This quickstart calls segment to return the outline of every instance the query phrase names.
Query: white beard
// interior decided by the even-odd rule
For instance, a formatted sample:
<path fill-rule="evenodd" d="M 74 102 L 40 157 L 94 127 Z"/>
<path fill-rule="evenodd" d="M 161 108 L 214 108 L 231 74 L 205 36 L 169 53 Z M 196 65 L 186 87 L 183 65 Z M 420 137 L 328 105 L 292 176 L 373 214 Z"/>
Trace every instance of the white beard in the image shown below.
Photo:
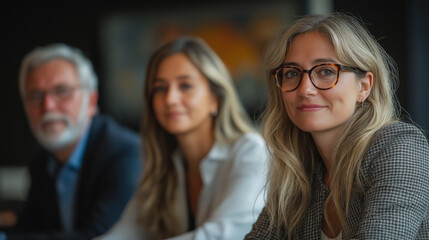
<path fill-rule="evenodd" d="M 33 131 L 36 138 L 40 143 L 45 148 L 50 151 L 54 151 L 59 150 L 73 143 L 83 134 L 90 122 L 90 119 L 88 118 L 89 98 L 89 93 L 83 95 L 83 99 L 78 118 L 74 124 L 73 121 L 69 116 L 60 113 L 48 112 L 43 116 L 41 120 Z M 44 129 L 43 126 L 46 122 L 47 123 L 51 121 L 63 121 L 66 126 L 64 130 L 59 133 L 55 132 L 55 129 Z"/>

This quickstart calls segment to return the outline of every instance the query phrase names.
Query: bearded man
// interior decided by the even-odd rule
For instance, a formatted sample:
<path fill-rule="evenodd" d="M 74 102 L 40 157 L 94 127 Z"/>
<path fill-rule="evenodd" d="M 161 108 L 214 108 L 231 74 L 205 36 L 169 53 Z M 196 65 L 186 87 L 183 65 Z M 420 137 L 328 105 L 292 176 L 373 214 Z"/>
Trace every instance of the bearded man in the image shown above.
<path fill-rule="evenodd" d="M 112 118 L 99 114 L 97 104 L 98 99 L 97 78 L 91 63 L 78 49 L 62 44 L 55 44 L 37 48 L 24 57 L 22 62 L 19 79 L 20 93 L 31 130 L 41 147 L 30 163 L 31 186 L 23 213 L 18 218 L 18 222 L 12 232 L 6 234 L 7 240 L 24 239 L 90 239 L 107 231 L 119 217 L 124 207 L 134 192 L 142 169 L 139 138 L 137 134 L 115 122 Z"/>

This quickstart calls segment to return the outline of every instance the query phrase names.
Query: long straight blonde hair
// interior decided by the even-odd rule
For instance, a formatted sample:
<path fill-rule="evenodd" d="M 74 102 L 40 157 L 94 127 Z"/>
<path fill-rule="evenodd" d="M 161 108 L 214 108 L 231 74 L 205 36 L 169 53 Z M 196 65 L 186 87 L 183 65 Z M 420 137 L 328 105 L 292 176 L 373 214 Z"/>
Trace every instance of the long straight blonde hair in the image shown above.
<path fill-rule="evenodd" d="M 142 204 L 139 215 L 139 220 L 147 234 L 153 239 L 163 239 L 180 234 L 179 221 L 187 221 L 187 219 L 178 219 L 174 206 L 177 177 L 171 157 L 172 153 L 178 146 L 174 136 L 165 131 L 156 120 L 153 108 L 153 95 L 154 81 L 160 64 L 167 57 L 180 53 L 184 54 L 209 82 L 211 90 L 219 100 L 218 116 L 214 116 L 214 129 L 216 141 L 230 142 L 235 140 L 245 133 L 254 131 L 251 121 L 241 104 L 235 90 L 230 74 L 221 60 L 211 48 L 201 39 L 193 37 L 180 37 L 160 47 L 151 57 L 147 69 L 143 93 L 143 102 L 144 108 L 142 114 L 141 130 L 145 155 L 145 162 L 143 175 L 139 190 L 140 197 Z"/>
<path fill-rule="evenodd" d="M 302 131 L 294 125 L 287 115 L 282 99 L 282 93 L 276 86 L 271 71 L 282 64 L 291 42 L 297 35 L 313 31 L 321 33 L 331 41 L 340 61 L 344 64 L 362 69 L 374 74 L 373 86 L 369 96 L 362 106 L 357 107 L 352 117 L 345 123 L 333 152 L 333 176 L 330 192 L 328 199 L 332 199 L 346 238 L 350 232 L 350 228 L 347 224 L 350 202 L 356 189 L 362 190 L 363 180 L 360 174 L 361 164 L 367 149 L 375 132 L 384 126 L 398 119 L 399 109 L 394 93 L 397 85 L 397 73 L 395 64 L 361 22 L 352 16 L 344 13 L 334 13 L 328 16 L 310 15 L 301 18 L 279 33 L 277 37 L 267 50 L 265 62 L 267 78 L 268 104 L 263 116 L 262 131 L 270 152 L 271 160 L 269 173 L 267 208 L 271 218 L 271 228 L 275 224 L 286 231 L 289 239 L 293 239 L 310 204 L 312 193 L 311 187 L 318 153 L 310 134 Z"/>

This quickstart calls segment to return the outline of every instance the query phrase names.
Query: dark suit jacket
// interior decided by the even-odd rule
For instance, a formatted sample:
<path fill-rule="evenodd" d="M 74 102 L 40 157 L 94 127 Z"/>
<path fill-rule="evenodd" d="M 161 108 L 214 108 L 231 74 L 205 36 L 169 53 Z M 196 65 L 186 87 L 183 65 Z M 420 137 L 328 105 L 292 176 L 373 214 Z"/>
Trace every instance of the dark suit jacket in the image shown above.
<path fill-rule="evenodd" d="M 382 128 L 376 135 L 362 163 L 361 168 L 366 184 L 364 193 L 356 195 L 350 202 L 350 212 L 347 221 L 350 228 L 352 239 L 408 239 L 429 240 L 429 146 L 426 138 L 417 128 L 409 124 L 398 122 Z M 312 187 L 313 197 L 307 212 L 303 217 L 303 221 L 297 230 L 297 239 L 321 239 L 321 226 L 323 214 L 323 208 L 330 189 L 323 182 L 322 165 L 319 161 Z M 249 240 L 264 239 L 264 240 L 287 239 L 286 230 L 281 226 L 276 226 L 276 220 L 274 221 L 273 230 L 269 230 L 270 218 L 268 211 L 264 209 L 250 232 L 244 239 Z M 277 228 L 280 232 L 277 237 Z"/>
<path fill-rule="evenodd" d="M 107 231 L 119 217 L 123 209 L 136 189 L 142 168 L 140 149 L 140 141 L 138 135 L 119 125 L 110 118 L 98 115 L 93 118 L 78 180 L 76 193 L 75 218 L 74 224 L 76 231 L 68 233 L 62 231 L 55 187 L 55 180 L 47 172 L 48 152 L 41 150 L 35 157 L 30 165 L 31 185 L 26 206 L 23 213 L 19 218 L 18 223 L 13 233 L 8 233 L 8 240 L 69 239 L 90 239 Z"/>

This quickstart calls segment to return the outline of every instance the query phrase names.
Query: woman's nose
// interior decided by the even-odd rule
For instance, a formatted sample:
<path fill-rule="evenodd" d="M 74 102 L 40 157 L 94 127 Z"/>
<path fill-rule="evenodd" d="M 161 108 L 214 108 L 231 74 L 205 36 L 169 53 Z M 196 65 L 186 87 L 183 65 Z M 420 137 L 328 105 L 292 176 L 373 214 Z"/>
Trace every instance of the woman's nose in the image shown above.
<path fill-rule="evenodd" d="M 166 101 L 168 104 L 172 104 L 177 103 L 180 97 L 180 93 L 177 88 L 178 87 L 170 86 L 167 91 L 166 97 Z"/>
<path fill-rule="evenodd" d="M 308 96 L 317 94 L 317 90 L 315 86 L 313 84 L 309 74 L 306 71 L 304 74 L 303 72 L 301 83 L 297 90 L 300 95 L 304 96 Z"/>

